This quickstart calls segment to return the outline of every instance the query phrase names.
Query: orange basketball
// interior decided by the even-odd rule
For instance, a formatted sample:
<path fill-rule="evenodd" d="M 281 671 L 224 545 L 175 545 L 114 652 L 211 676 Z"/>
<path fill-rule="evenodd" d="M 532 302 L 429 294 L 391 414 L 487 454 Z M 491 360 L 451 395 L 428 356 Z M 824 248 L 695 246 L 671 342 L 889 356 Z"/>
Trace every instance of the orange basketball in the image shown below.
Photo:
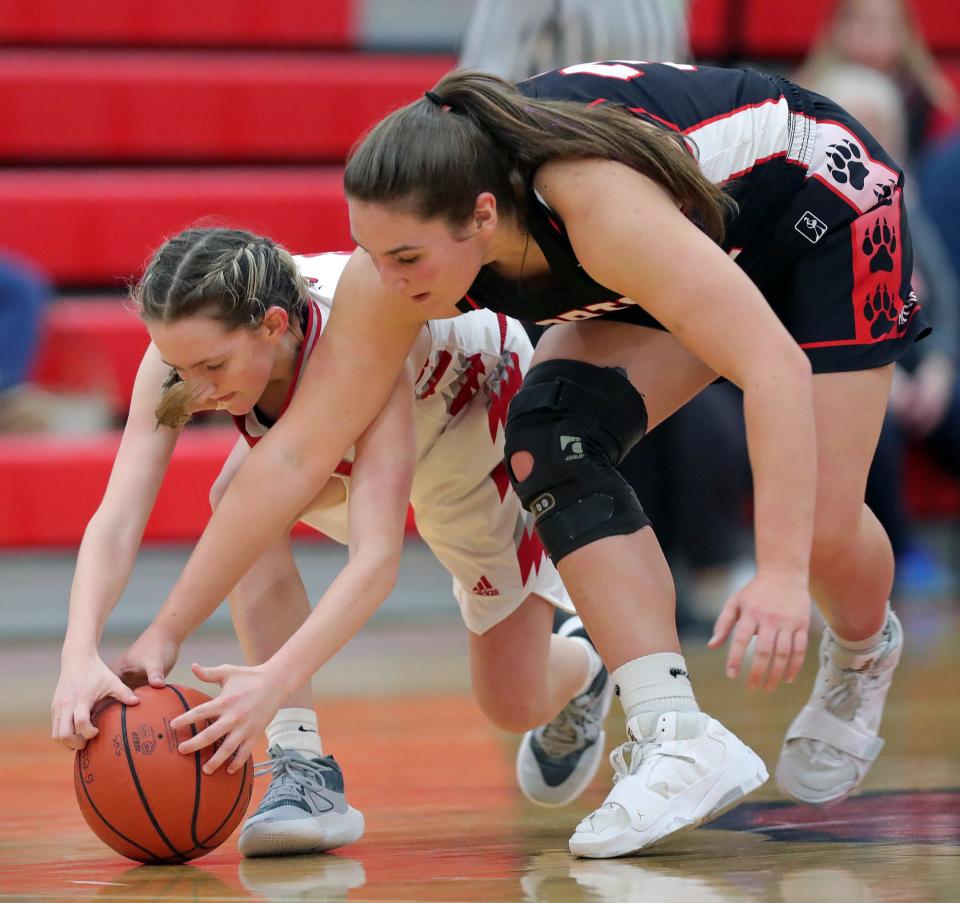
<path fill-rule="evenodd" d="M 179 863 L 204 855 L 223 843 L 244 817 L 252 795 L 253 767 L 249 759 L 239 771 L 229 775 L 223 765 L 212 775 L 203 774 L 202 766 L 214 752 L 213 745 L 187 756 L 178 752 L 177 745 L 203 728 L 208 722 L 175 731 L 169 721 L 210 698 L 200 691 L 174 685 L 158 689 L 147 686 L 136 689 L 141 704 L 130 707 L 110 699 L 93 719 L 100 733 L 76 754 L 74 776 L 76 794 L 83 817 L 97 836 L 117 852 L 133 860 L 152 864 Z"/>

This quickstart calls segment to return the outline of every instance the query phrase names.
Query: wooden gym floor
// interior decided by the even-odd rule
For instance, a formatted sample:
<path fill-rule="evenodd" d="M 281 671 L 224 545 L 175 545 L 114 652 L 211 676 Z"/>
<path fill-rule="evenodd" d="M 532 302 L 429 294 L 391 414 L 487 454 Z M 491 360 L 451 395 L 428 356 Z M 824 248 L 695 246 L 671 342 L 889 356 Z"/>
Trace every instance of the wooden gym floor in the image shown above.
<path fill-rule="evenodd" d="M 960 605 L 946 603 L 931 607 L 899 606 L 909 645 L 888 702 L 883 733 L 887 742 L 862 795 L 823 813 L 784 802 L 772 781 L 712 826 L 684 834 L 641 857 L 604 861 L 573 859 L 565 844 L 577 820 L 603 799 L 611 771 L 606 763 L 586 796 L 562 810 L 543 809 L 527 804 L 516 790 L 513 759 L 517 740 L 487 725 L 468 693 L 464 632 L 453 623 L 372 625 L 333 661 L 315 685 L 324 746 L 344 765 L 349 799 L 366 814 L 367 830 L 363 840 L 334 854 L 271 860 L 243 860 L 234 839 L 191 866 L 139 867 L 112 853 L 85 827 L 73 798 L 70 754 L 49 741 L 46 710 L 57 678 L 58 651 L 53 644 L 5 646 L 0 661 L 5 700 L 0 707 L 0 898 L 20 900 L 174 900 L 537 901 L 561 903 L 568 901 L 785 901 L 954 901 L 960 899 Z M 696 641 L 685 646 L 701 705 L 751 744 L 773 768 L 783 731 L 809 692 L 816 656 L 810 653 L 802 680 L 771 695 L 750 693 L 722 677 L 723 658 Z M 233 641 L 207 637 L 191 641 L 182 660 L 239 661 Z M 623 740 L 622 719 L 616 705 L 608 722 L 608 747 Z M 193 683 L 180 664 L 172 679 Z"/>

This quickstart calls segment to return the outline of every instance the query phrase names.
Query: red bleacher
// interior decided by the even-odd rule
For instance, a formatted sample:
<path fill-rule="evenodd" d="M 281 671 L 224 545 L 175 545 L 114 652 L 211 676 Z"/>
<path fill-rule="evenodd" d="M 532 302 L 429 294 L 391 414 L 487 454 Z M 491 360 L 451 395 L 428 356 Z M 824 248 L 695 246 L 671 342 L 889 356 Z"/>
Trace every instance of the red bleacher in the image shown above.
<path fill-rule="evenodd" d="M 361 54 L 359 0 L 1 0 L 0 13 L 0 162 L 18 165 L 0 170 L 0 244 L 40 263 L 59 284 L 116 292 L 115 298 L 63 298 L 50 311 L 35 375 L 40 384 L 63 391 L 94 390 L 107 395 L 118 415 L 125 410 L 147 335 L 118 295 L 163 237 L 205 217 L 271 234 L 295 251 L 339 250 L 350 246 L 339 166 L 349 145 L 373 121 L 434 83 L 454 62 L 452 57 Z M 113 434 L 88 440 L 41 436 L 0 442 L 0 476 L 6 492 L 0 511 L 0 545 L 74 545 L 101 495 L 119 438 Z M 782 5 L 761 0 L 691 0 L 691 42 L 698 57 L 719 60 L 772 58 L 795 64 L 805 51 L 831 0 Z M 236 434 L 217 428 L 186 431 L 146 535 L 148 540 L 192 540 L 208 517 L 207 492 Z M 924 0 L 914 4 L 927 38 L 960 84 L 960 20 L 953 0 Z M 960 511 L 960 496 L 926 462 L 907 477 L 908 493 L 918 512 L 934 516 Z"/>
<path fill-rule="evenodd" d="M 0 162 L 206 162 L 341 162 L 357 136 L 387 113 L 413 99 L 437 81 L 456 61 L 448 57 L 242 52 L 71 50 L 0 50 Z"/>
<path fill-rule="evenodd" d="M 59 436 L 6 437 L 0 444 L 0 472 L 3 476 L 4 496 L 0 511 L 0 547 L 77 546 L 88 521 L 100 503 L 120 440 L 119 431 L 92 437 L 66 438 Z M 181 437 L 144 534 L 145 542 L 195 542 L 210 517 L 209 490 L 239 435 L 233 427 L 186 430 Z M 301 524 L 293 530 L 296 537 L 322 539 L 323 535 Z M 408 512 L 407 531 L 415 531 L 412 512 Z"/>
<path fill-rule="evenodd" d="M 165 237 L 208 215 L 272 236 L 297 252 L 345 249 L 351 247 L 339 167 L 283 168 L 71 169 L 0 170 L 0 245 L 40 262 L 60 284 L 122 287 L 130 275 L 139 271 L 148 255 Z"/>
<path fill-rule="evenodd" d="M 149 339 L 143 323 L 122 297 L 100 299 L 84 298 L 59 300 L 48 312 L 33 375 L 34 380 L 52 390 L 63 392 L 95 392 L 105 397 L 116 414 L 121 415 L 128 409 L 135 376 Z"/>
<path fill-rule="evenodd" d="M 4 0 L 0 5 L 0 43 L 30 45 L 163 45 L 184 46 L 351 47 L 356 43 L 358 10 L 356 0 L 247 0 L 54 0 Z"/>

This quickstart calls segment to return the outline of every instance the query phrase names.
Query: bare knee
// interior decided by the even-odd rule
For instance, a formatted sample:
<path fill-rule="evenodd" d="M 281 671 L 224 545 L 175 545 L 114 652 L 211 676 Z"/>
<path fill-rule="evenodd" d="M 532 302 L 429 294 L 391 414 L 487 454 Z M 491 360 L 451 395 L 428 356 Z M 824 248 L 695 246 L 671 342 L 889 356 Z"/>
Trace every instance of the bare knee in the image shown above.
<path fill-rule="evenodd" d="M 538 726 L 548 720 L 543 700 L 533 698 L 528 694 L 519 691 L 515 688 L 508 692 L 501 690 L 489 689 L 485 691 L 477 686 L 475 693 L 478 704 L 485 716 L 498 728 L 515 733 L 522 733 Z"/>

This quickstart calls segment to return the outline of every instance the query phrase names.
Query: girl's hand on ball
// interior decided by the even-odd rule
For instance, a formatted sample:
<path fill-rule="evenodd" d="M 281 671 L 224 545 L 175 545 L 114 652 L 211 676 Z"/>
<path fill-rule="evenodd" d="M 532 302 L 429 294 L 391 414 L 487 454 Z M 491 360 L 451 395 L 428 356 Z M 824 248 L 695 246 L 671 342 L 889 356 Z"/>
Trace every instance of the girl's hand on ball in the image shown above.
<path fill-rule="evenodd" d="M 124 704 L 136 705 L 139 701 L 134 692 L 121 681 L 106 665 L 96 653 L 89 655 L 75 655 L 64 650 L 61 672 L 51 707 L 52 725 L 52 739 L 73 750 L 82 748 L 99 733 L 93 722 L 91 713 L 98 701 L 111 696 Z"/>
<path fill-rule="evenodd" d="M 240 769 L 251 754 L 255 743 L 262 734 L 277 710 L 281 693 L 263 666 L 247 667 L 224 665 L 208 668 L 195 663 L 191 666 L 194 673 L 200 680 L 221 685 L 221 692 L 216 698 L 191 709 L 171 722 L 171 726 L 179 731 L 195 724 L 199 733 L 181 743 L 178 748 L 181 753 L 190 754 L 220 741 L 213 754 L 203 767 L 204 773 L 211 774 L 226 762 L 228 772 L 233 773 Z"/>

